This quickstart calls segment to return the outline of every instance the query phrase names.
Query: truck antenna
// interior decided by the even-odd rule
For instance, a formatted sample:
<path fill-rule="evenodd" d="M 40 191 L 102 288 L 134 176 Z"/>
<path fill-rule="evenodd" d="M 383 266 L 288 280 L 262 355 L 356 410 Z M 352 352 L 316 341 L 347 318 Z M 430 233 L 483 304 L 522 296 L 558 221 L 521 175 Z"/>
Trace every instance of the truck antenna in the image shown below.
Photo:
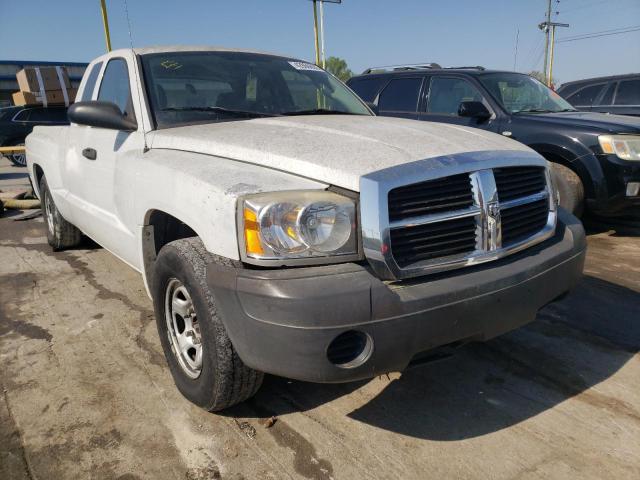
<path fill-rule="evenodd" d="M 138 86 L 138 99 L 141 115 L 143 112 L 143 106 L 141 97 L 143 92 L 141 80 L 139 74 L 139 68 L 138 57 L 135 52 L 132 37 L 131 24 L 128 9 L 127 0 L 124 0 L 124 7 L 127 21 L 128 29 L 128 33 L 130 42 L 130 46 L 133 56 L 134 62 L 134 71 L 136 78 L 136 83 Z M 143 153 L 149 151 L 149 148 L 147 144 L 146 134 L 144 122 L 142 122 L 142 128 L 143 140 L 144 144 Z"/>

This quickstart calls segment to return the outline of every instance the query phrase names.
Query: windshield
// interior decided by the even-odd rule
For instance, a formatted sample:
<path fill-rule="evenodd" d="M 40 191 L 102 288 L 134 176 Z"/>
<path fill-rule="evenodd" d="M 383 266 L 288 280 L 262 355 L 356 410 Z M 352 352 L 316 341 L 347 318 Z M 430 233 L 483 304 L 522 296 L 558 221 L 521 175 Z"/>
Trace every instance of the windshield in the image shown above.
<path fill-rule="evenodd" d="M 509 113 L 516 114 L 521 112 L 540 113 L 571 111 L 576 111 L 571 105 L 556 93 L 540 82 L 529 75 L 513 73 L 493 73 L 478 76 L 480 81 Z"/>
<path fill-rule="evenodd" d="M 146 85 L 153 115 L 158 129 L 189 124 L 244 120 L 252 118 L 286 115 L 318 114 L 345 114 L 372 115 L 364 103 L 338 80 L 313 64 L 268 55 L 234 52 L 175 52 L 142 55 L 142 60 Z"/>

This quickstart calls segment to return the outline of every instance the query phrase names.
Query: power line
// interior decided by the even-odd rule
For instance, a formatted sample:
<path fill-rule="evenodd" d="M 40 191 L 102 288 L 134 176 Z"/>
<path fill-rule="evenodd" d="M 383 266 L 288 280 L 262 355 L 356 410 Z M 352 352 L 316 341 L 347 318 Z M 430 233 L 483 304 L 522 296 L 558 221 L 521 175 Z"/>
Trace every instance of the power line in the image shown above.
<path fill-rule="evenodd" d="M 563 40 L 572 39 L 580 37 L 587 35 L 591 35 L 605 33 L 622 31 L 624 30 L 636 28 L 640 28 L 640 25 L 631 25 L 633 26 L 623 27 L 619 27 L 600 31 L 583 33 L 584 34 L 578 34 L 564 37 L 560 38 Z"/>
<path fill-rule="evenodd" d="M 640 24 L 635 26 L 627 27 L 623 28 L 607 30 L 598 32 L 593 32 L 574 36 L 570 37 L 565 37 L 557 41 L 557 43 L 563 43 L 600 37 L 607 36 L 616 35 L 635 32 L 636 31 L 640 31 Z"/>

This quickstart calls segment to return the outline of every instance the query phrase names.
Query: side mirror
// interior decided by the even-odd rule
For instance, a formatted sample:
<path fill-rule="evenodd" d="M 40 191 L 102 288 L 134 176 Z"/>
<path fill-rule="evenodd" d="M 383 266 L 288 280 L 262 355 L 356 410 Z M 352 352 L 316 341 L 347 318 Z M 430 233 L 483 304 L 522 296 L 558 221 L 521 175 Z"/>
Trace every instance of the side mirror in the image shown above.
<path fill-rule="evenodd" d="M 70 122 L 94 127 L 126 131 L 133 131 L 137 129 L 137 122 L 125 116 L 117 105 L 111 102 L 99 101 L 85 101 L 76 103 L 69 107 L 67 115 Z"/>
<path fill-rule="evenodd" d="M 365 102 L 368 107 L 377 115 L 379 111 L 378 110 L 378 106 L 373 102 Z"/>
<path fill-rule="evenodd" d="M 482 102 L 476 101 L 467 101 L 465 102 L 461 102 L 458 109 L 458 115 L 461 117 L 474 118 L 479 121 L 483 121 L 487 120 L 491 118 L 491 114 Z"/>

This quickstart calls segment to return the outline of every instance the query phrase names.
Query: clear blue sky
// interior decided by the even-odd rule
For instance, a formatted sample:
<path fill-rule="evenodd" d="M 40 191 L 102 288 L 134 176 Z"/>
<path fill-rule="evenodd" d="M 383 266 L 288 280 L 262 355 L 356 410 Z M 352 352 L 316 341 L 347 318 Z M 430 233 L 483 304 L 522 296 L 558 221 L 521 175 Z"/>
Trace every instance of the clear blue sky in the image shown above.
<path fill-rule="evenodd" d="M 544 18 L 547 0 L 344 0 L 342 5 L 325 4 L 326 54 L 345 58 L 352 70 L 359 72 L 369 66 L 433 61 L 446 65 L 482 65 L 493 68 L 513 69 L 516 31 L 520 30 L 517 71 L 542 70 L 542 34 L 536 27 Z M 307 0 L 128 0 L 134 46 L 165 44 L 207 44 L 267 50 L 307 59 L 313 59 L 312 15 L 311 2 Z M 86 61 L 104 52 L 104 40 L 98 0 L 0 0 L 0 59 Z M 640 72 L 640 30 L 632 33 L 557 44 L 555 72 L 560 82 L 599 75 Z M 559 30 L 557 38 L 640 25 L 640 0 L 561 0 L 559 4 L 554 0 L 558 14 L 553 20 L 571 24 L 571 28 Z M 129 42 L 123 0 L 107 0 L 113 47 L 129 47 Z"/>

